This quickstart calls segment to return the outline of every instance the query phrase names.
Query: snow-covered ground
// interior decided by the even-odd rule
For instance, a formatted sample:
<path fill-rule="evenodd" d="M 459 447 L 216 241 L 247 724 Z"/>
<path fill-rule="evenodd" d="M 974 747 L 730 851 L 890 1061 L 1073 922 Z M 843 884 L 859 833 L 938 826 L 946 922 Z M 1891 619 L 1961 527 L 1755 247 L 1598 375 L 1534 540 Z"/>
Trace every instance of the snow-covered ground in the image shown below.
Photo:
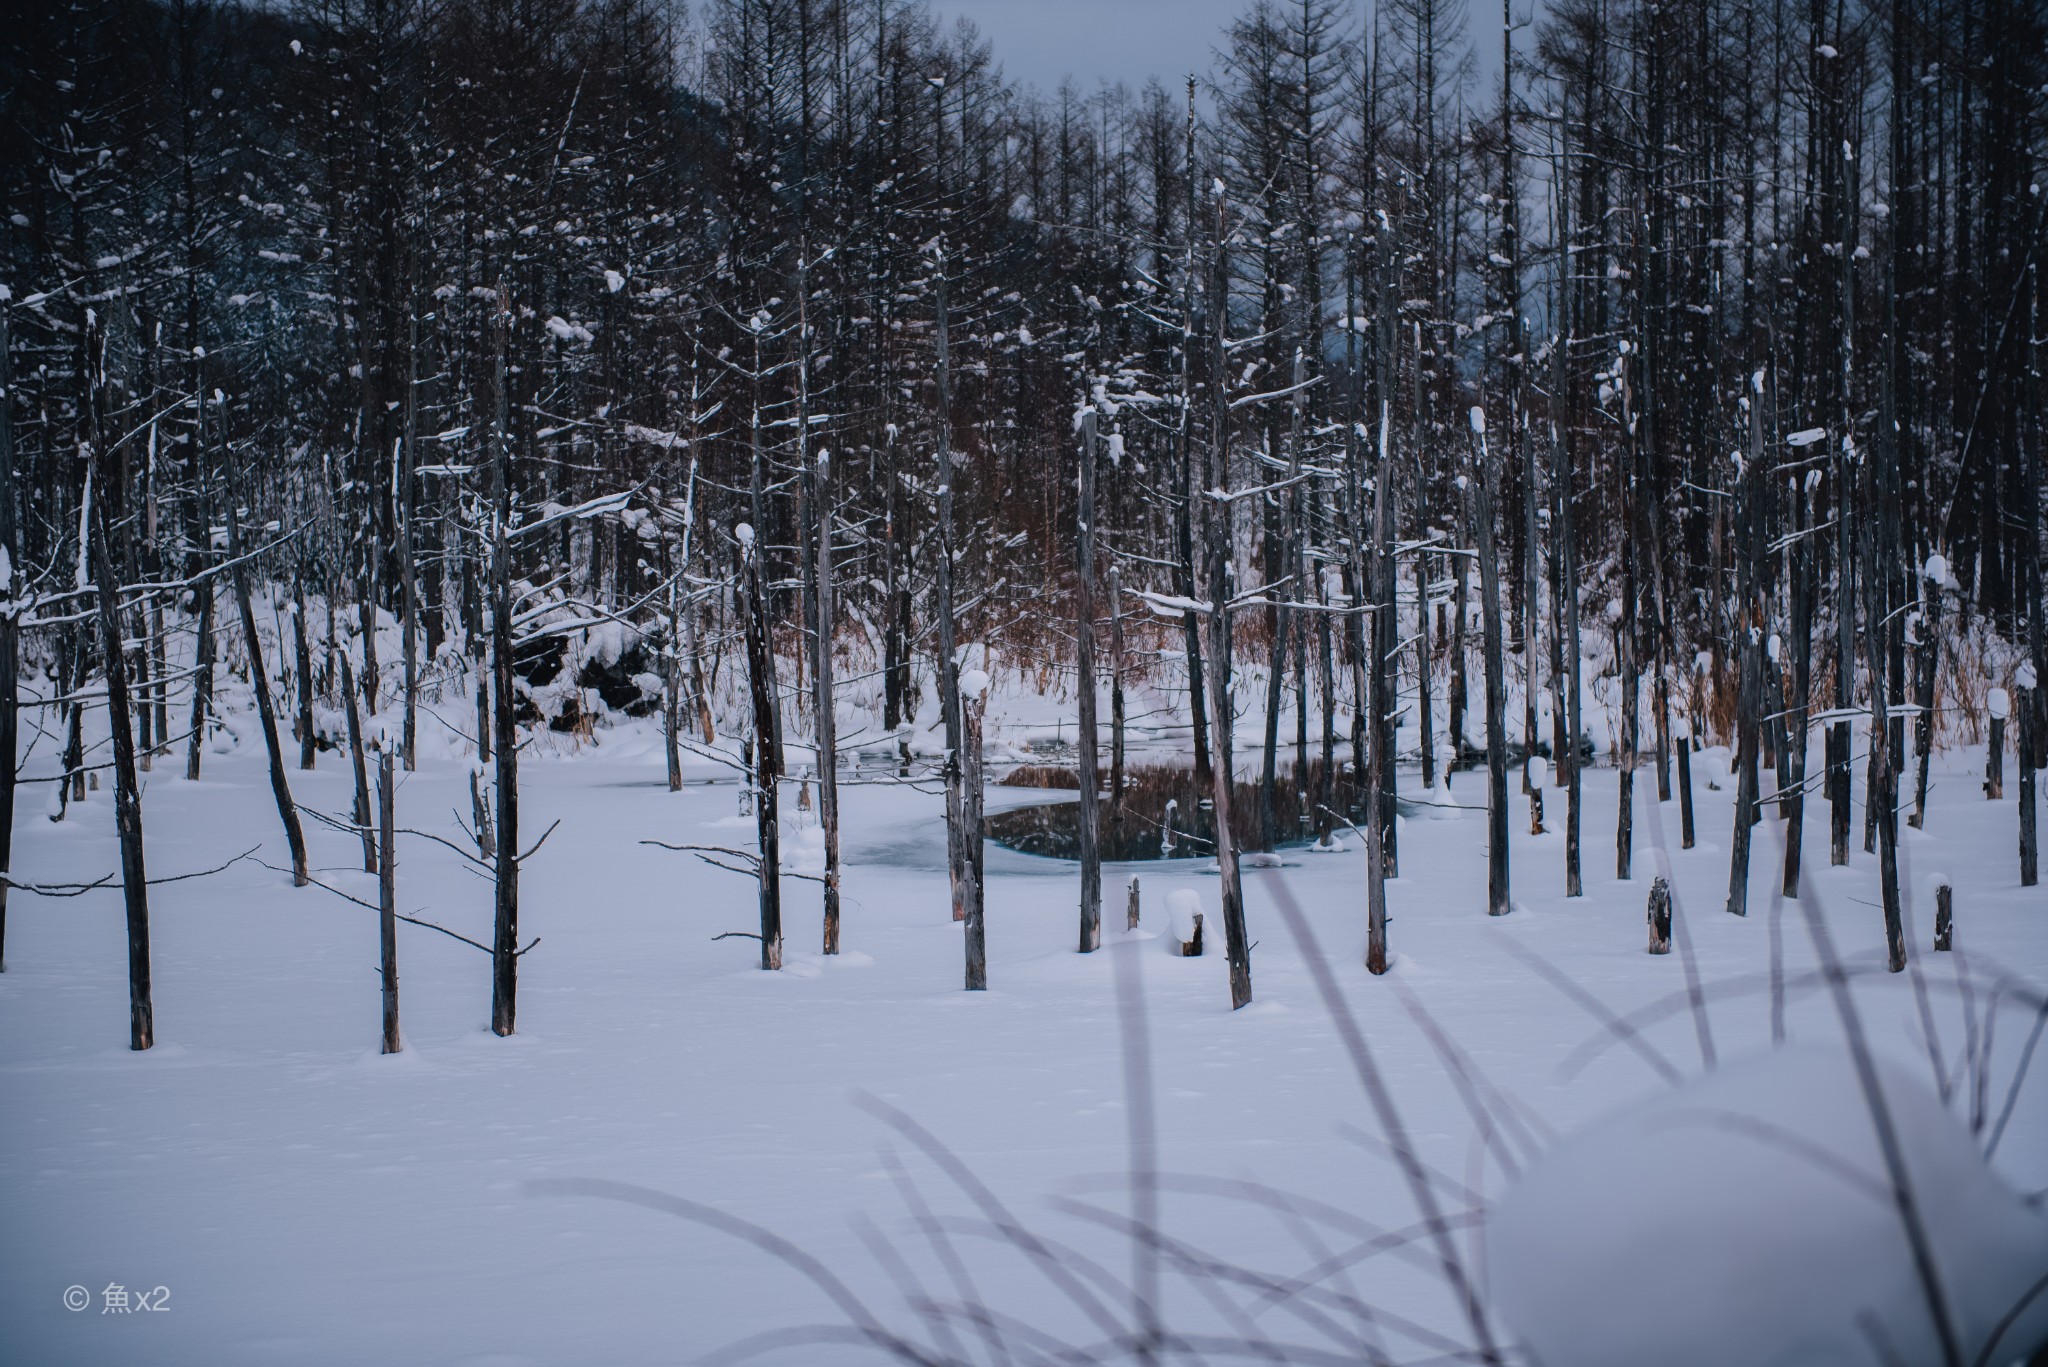
<path fill-rule="evenodd" d="M 1127 1107 L 1118 980 L 1142 984 L 1157 1114 L 1163 1228 L 1189 1250 L 1287 1277 L 1417 1215 L 1344 1048 L 1275 904 L 1279 884 L 1300 903 L 1449 1210 L 1512 1186 L 1417 1018 L 1426 1012 L 1522 1120 L 1495 1143 L 1514 1160 L 1702 1070 L 1702 1025 L 1684 1005 L 1689 962 L 1705 985 L 1705 1028 L 1722 1065 L 1772 1045 L 1772 946 L 1793 988 L 1783 1033 L 1849 1064 L 1800 904 L 1775 899 L 1781 825 L 1761 826 L 1748 919 L 1724 913 L 1733 790 L 1722 751 L 1698 757 L 1699 846 L 1678 850 L 1678 811 L 1640 777 L 1635 880 L 1614 880 L 1615 773 L 1588 774 L 1583 900 L 1563 899 L 1563 793 L 1547 792 L 1550 834 L 1532 838 L 1516 800 L 1513 915 L 1487 918 L 1484 815 L 1467 810 L 1404 823 L 1387 979 L 1365 975 L 1362 852 L 1290 853 L 1279 872 L 1246 872 L 1256 1003 L 1231 1013 L 1218 935 L 1202 959 L 1165 954 L 1166 895 L 1188 888 L 1213 912 L 1218 884 L 1192 860 L 1108 871 L 1103 951 L 1075 955 L 1075 866 L 990 849 L 987 993 L 963 993 L 960 930 L 948 917 L 938 796 L 885 782 L 847 784 L 844 954 L 819 956 L 816 884 L 785 883 L 789 966 L 763 974 L 753 940 L 711 937 L 756 926 L 751 883 L 642 841 L 749 843 L 735 785 L 702 761 L 672 795 L 653 731 L 632 725 L 524 762 L 523 828 L 562 824 L 524 873 L 518 1035 L 489 1035 L 486 957 L 429 929 L 399 927 L 405 1053 L 379 1057 L 375 916 L 253 863 L 152 890 L 157 1048 L 127 1050 L 125 938 L 118 888 L 65 900 L 13 895 L 0 998 L 0 1359 L 28 1364 L 638 1364 L 687 1360 L 757 1333 L 846 1323 L 846 1312 L 790 1266 L 740 1238 L 667 1210 L 533 1187 L 546 1178 L 631 1183 L 767 1227 L 817 1259 L 889 1324 L 948 1348 L 904 1301 L 903 1278 L 1000 1311 L 999 1341 L 960 1326 L 967 1358 L 1032 1360 L 1033 1333 L 1092 1343 L 1106 1332 L 1081 1302 L 1126 1316 Z M 1913 973 L 1859 975 L 1854 992 L 1877 1051 L 1902 1073 L 1942 1086 L 1961 1126 L 1997 1127 L 2035 1017 L 1993 982 L 2048 980 L 2048 891 L 2017 886 L 2015 805 L 1982 800 L 1980 748 L 1939 755 L 1928 830 L 1902 832 Z M 1372 1302 L 1384 1322 L 1274 1293 L 1251 1326 L 1349 1358 L 1430 1359 L 1465 1323 L 1426 1255 L 1407 1246 L 1328 1274 L 1319 1290 Z M 211 867 L 257 842 L 283 862 L 259 741 L 252 728 L 192 785 L 161 761 L 144 798 L 151 876 Z M 17 879 L 82 880 L 118 867 L 106 790 L 52 824 L 32 798 L 17 821 Z M 1866 971 L 1883 964 L 1874 858 L 1827 867 L 1824 802 L 1810 804 L 1809 882 L 1843 958 Z M 399 908 L 487 939 L 488 886 L 429 841 L 401 844 Z M 921 1124 L 1034 1230 L 1061 1241 L 1066 1290 L 977 1222 L 988 1214 L 874 1103 Z M 2018 1193 L 2048 1188 L 2048 1078 L 2032 1077 L 2012 1102 L 1992 1167 Z M 467 806 L 467 761 L 443 738 L 399 791 L 400 824 L 451 835 Z M 1238 1333 L 1202 1276 L 1167 1268 L 1160 1311 L 1182 1333 Z M 1678 894 L 1679 953 L 1646 955 L 1644 904 L 1663 845 Z M 1645 1009 L 1642 1050 L 1602 1040 L 1603 1022 L 1549 981 L 1536 956 L 1616 1015 Z M 312 829 L 317 876 L 368 896 L 351 837 Z M 347 764 L 332 752 L 293 785 L 308 806 L 347 810 Z M 1932 954 L 1932 873 L 1954 877 L 1958 951 Z M 778 1350 L 774 1362 L 869 1361 L 852 1345 L 812 1338 Z M 111 1286 L 168 1293 L 162 1313 L 104 1314 Z M 1485 1225 L 1457 1219 L 1454 1245 L 1485 1278 Z M 1123 933 L 1124 884 L 1142 877 L 1144 927 Z M 1483 777 L 1459 774 L 1452 795 L 1483 804 Z M 994 787 L 990 808 L 1047 795 Z"/>

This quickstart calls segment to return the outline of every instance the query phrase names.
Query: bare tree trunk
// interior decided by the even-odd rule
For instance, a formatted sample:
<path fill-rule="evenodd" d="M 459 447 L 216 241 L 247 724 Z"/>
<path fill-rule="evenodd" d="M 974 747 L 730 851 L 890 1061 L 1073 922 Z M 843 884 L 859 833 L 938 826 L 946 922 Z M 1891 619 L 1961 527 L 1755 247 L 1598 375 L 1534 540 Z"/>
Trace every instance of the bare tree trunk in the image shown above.
<path fill-rule="evenodd" d="M 2044 747 L 2036 714 L 2035 679 L 2032 667 L 2023 665 L 2024 674 L 2016 693 L 2015 702 L 2019 719 L 2018 732 L 2017 786 L 2020 883 L 2023 887 L 2035 886 L 2038 881 L 2038 846 L 2035 759 Z"/>
<path fill-rule="evenodd" d="M 2003 767 L 2004 735 L 2007 717 L 2001 707 L 2005 690 L 1992 689 L 1993 697 L 1991 702 L 1984 788 L 1987 800 L 1994 801 L 2002 799 L 2004 790 Z"/>
<path fill-rule="evenodd" d="M 1692 735 L 1690 723 L 1682 719 L 1675 730 L 1675 738 L 1681 821 L 1681 848 L 1692 849 L 1695 843 L 1695 831 L 1691 767 Z"/>
<path fill-rule="evenodd" d="M 416 545 L 414 531 L 416 494 L 415 471 L 417 452 L 417 405 L 418 311 L 416 298 L 408 301 L 407 371 L 404 404 L 404 426 L 398 464 L 395 514 L 398 518 L 402 625 L 403 678 L 402 754 L 405 771 L 412 772 L 416 768 L 418 665 L 418 620 L 420 615 Z"/>
<path fill-rule="evenodd" d="M 1077 668 L 1079 803 L 1079 860 L 1080 872 L 1078 952 L 1090 953 L 1099 947 L 1101 934 L 1101 865 L 1099 847 L 1097 698 L 1094 656 L 1095 543 L 1094 530 L 1096 492 L 1097 415 L 1092 406 L 1082 417 L 1076 544 L 1077 598 Z"/>
<path fill-rule="evenodd" d="M 1790 626 L 1792 658 L 1788 704 L 1790 725 L 1788 741 L 1789 761 L 1782 769 L 1780 806 L 1786 820 L 1782 896 L 1797 897 L 1801 870 L 1807 761 L 1810 735 L 1809 702 L 1811 688 L 1813 585 L 1812 568 L 1816 558 L 1808 541 L 1811 521 L 1805 485 L 1799 482 L 1791 490 L 1794 541 L 1789 559 Z"/>
<path fill-rule="evenodd" d="M 212 704 L 216 647 L 214 636 L 215 604 L 215 582 L 207 577 L 195 585 L 198 607 L 190 728 L 187 745 L 186 780 L 196 782 L 201 777 L 202 756 Z M 192 450 L 195 489 L 193 497 L 196 524 L 203 529 L 211 525 L 207 507 L 208 473 L 206 468 L 208 447 L 205 429 L 206 404 L 202 377 L 194 375 L 198 393 L 195 405 L 196 430 Z M 192 561 L 203 575 L 211 558 L 210 537 L 199 536 Z"/>
<path fill-rule="evenodd" d="M 1124 686 L 1125 644 L 1121 606 L 1120 568 L 1113 560 L 1108 573 L 1108 592 L 1110 600 L 1111 702 L 1111 769 L 1110 794 L 1113 807 L 1119 809 L 1114 819 L 1119 820 L 1125 779 L 1126 739 L 1126 702 Z"/>
<path fill-rule="evenodd" d="M 1915 810 L 1909 820 L 1914 829 L 1924 829 L 1933 737 L 1935 728 L 1935 692 L 1939 651 L 1938 630 L 1941 612 L 1941 586 L 1930 579 L 1924 581 L 1923 614 L 1917 624 L 1918 638 L 1915 644 L 1916 684 L 1915 754 Z"/>
<path fill-rule="evenodd" d="M 1208 697 L 1212 745 L 1212 789 L 1215 838 L 1233 1009 L 1240 1009 L 1252 1000 L 1249 948 L 1234 830 L 1232 826 L 1234 722 L 1230 685 L 1232 653 L 1230 606 L 1231 525 L 1233 504 L 1221 495 L 1213 499 L 1206 516 L 1207 572 L 1210 611 L 1208 617 Z M 1226 203 L 1219 198 L 1209 313 L 1212 333 L 1212 422 L 1208 487 L 1222 495 L 1229 488 L 1228 319 L 1228 272 L 1225 224 Z"/>
<path fill-rule="evenodd" d="M 119 610 L 119 590 L 111 549 L 113 522 L 109 509 L 110 499 L 103 496 L 99 506 L 95 564 L 108 696 L 108 710 L 116 793 L 115 823 L 119 842 L 128 940 L 132 1050 L 150 1049 L 154 1043 L 150 951 L 150 932 L 139 785 Z M 87 461 L 104 466 L 104 458 L 87 451 Z"/>
<path fill-rule="evenodd" d="M 976 671 L 963 687 L 970 690 L 958 700 L 962 721 L 961 833 L 965 853 L 962 876 L 966 991 L 986 990 L 984 843 L 983 832 L 984 774 L 983 765 L 983 736 L 988 683 L 985 672 Z"/>
<path fill-rule="evenodd" d="M 226 519 L 229 557 L 237 562 L 231 572 L 231 580 L 236 599 L 250 667 L 251 681 L 266 745 L 272 789 L 291 855 L 295 886 L 304 887 L 309 881 L 306 846 L 297 811 L 290 793 L 270 685 L 257 632 L 246 566 L 239 562 L 242 552 L 236 494 L 231 482 Z"/>
<path fill-rule="evenodd" d="M 810 410 L 808 292 L 807 267 L 798 274 L 798 360 L 797 451 L 800 468 L 799 491 L 811 519 L 815 550 L 808 563 L 813 612 L 812 646 L 814 726 L 819 794 L 819 817 L 824 846 L 822 953 L 835 956 L 840 950 L 840 893 L 841 871 L 833 653 L 834 619 L 833 513 L 833 476 L 828 454 L 811 457 L 809 442 Z"/>
<path fill-rule="evenodd" d="M 1483 409 L 1471 409 L 1471 422 L 1477 440 L 1478 466 L 1475 499 L 1476 538 L 1480 570 L 1485 660 L 1485 690 L 1489 792 L 1488 815 L 1489 839 L 1488 910 L 1493 917 L 1511 912 L 1508 835 L 1509 830 L 1502 613 L 1494 521 L 1496 481 L 1487 448 Z"/>
<path fill-rule="evenodd" d="M 1383 718 L 1384 675 L 1389 666 L 1383 646 L 1385 625 L 1393 613 L 1389 577 L 1380 569 L 1392 555 L 1392 463 L 1390 453 L 1390 405 L 1382 399 L 1375 480 L 1372 583 L 1376 586 L 1370 635 L 1373 644 L 1371 699 L 1365 704 L 1376 712 L 1370 731 L 1373 738 L 1368 769 L 1365 826 L 1368 927 L 1367 968 L 1375 976 L 1386 973 L 1388 965 L 1384 802 L 1386 778 L 1392 759 L 1384 739 L 1387 733 Z"/>
<path fill-rule="evenodd" d="M 1565 869 L 1567 897 L 1583 896 L 1580 850 L 1582 815 L 1582 660 L 1574 521 L 1575 495 L 1569 448 L 1555 409 L 1565 396 L 1565 339 L 1559 336 L 1553 344 L 1553 400 L 1552 441 L 1553 445 L 1558 577 L 1562 587 L 1563 643 L 1566 671 L 1564 706 L 1565 747 L 1559 758 L 1567 794 Z M 1689 782 L 1685 810 L 1690 811 Z"/>
<path fill-rule="evenodd" d="M 936 271 L 936 345 L 938 550 L 936 611 L 939 640 L 938 681 L 947 754 L 944 771 L 948 833 L 948 866 L 953 920 L 966 920 L 965 887 L 967 852 L 962 801 L 961 719 L 954 611 L 954 501 L 952 485 L 956 472 L 951 452 L 949 346 L 944 253 L 942 249 Z"/>
<path fill-rule="evenodd" d="M 380 970 L 382 997 L 382 1054 L 400 1053 L 399 998 L 395 928 L 396 921 L 395 868 L 396 863 L 395 826 L 395 782 L 393 758 L 388 746 L 379 754 L 379 890 Z"/>
<path fill-rule="evenodd" d="M 373 820 L 367 760 L 353 666 L 349 655 L 344 651 L 340 663 L 343 685 L 343 698 L 354 784 L 351 815 L 360 840 L 364 872 L 378 872 L 378 849 L 373 832 Z"/>
<path fill-rule="evenodd" d="M 752 757 L 758 857 L 761 969 L 773 971 L 782 967 L 782 940 L 779 870 L 779 808 L 773 737 L 775 710 L 774 658 L 768 640 L 759 536 L 751 525 L 739 529 L 747 661 L 753 718 Z"/>
<path fill-rule="evenodd" d="M 20 560 L 17 527 L 15 450 L 12 417 L 13 401 L 10 328 L 7 308 L 0 307 L 0 870 L 12 869 L 11 852 L 16 799 L 19 714 L 19 633 L 14 580 Z M 0 880 L 0 972 L 5 972 L 5 936 L 8 886 Z"/>
<path fill-rule="evenodd" d="M 519 887 L 518 810 L 518 743 L 515 708 L 511 576 L 512 444 L 507 425 L 508 398 L 506 353 L 509 343 L 509 297 L 501 283 L 498 291 L 499 305 L 493 390 L 492 453 L 491 617 L 492 711 L 494 738 L 496 843 L 494 912 L 492 1029 L 499 1037 L 514 1034 L 516 1025 Z"/>
<path fill-rule="evenodd" d="M 300 745 L 299 767 L 303 772 L 314 769 L 317 750 L 313 705 L 313 687 L 310 644 L 305 620 L 307 611 L 304 568 L 301 564 L 294 574 L 293 620 L 297 703 L 297 719 L 295 727 Z"/>

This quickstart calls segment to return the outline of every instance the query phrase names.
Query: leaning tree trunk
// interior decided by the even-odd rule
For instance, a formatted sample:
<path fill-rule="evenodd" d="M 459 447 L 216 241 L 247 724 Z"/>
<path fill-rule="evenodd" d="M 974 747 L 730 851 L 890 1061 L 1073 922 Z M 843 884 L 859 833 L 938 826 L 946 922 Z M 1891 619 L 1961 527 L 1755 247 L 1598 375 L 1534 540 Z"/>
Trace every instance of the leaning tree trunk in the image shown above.
<path fill-rule="evenodd" d="M 1511 911 L 1508 836 L 1509 831 L 1502 609 L 1494 527 L 1494 477 L 1487 449 L 1483 409 L 1471 409 L 1472 425 L 1477 439 L 1479 466 L 1475 497 L 1475 516 L 1481 585 L 1485 663 L 1485 691 L 1489 793 L 1488 812 L 1489 844 L 1488 909 L 1491 916 L 1506 915 Z"/>
<path fill-rule="evenodd" d="M 236 495 L 231 484 L 227 510 L 228 553 L 233 563 L 231 577 L 249 661 L 251 681 L 266 746 L 273 795 L 285 833 L 292 860 L 294 885 L 304 887 L 309 881 L 306 845 L 296 808 L 290 792 L 270 684 L 257 631 L 246 566 L 241 559 L 242 551 Z"/>
<path fill-rule="evenodd" d="M 115 823 L 119 842 L 128 939 L 132 1050 L 146 1050 L 153 1046 L 153 1018 L 147 889 L 140 794 L 119 610 L 119 588 L 110 547 L 114 528 L 107 498 L 100 502 L 95 564 L 107 686 L 109 722 L 116 791 Z M 104 458 L 87 453 L 88 463 L 104 466 Z"/>
<path fill-rule="evenodd" d="M 1078 952 L 1089 953 L 1100 947 L 1101 865 L 1099 848 L 1097 699 L 1094 654 L 1094 602 L 1097 415 L 1092 407 L 1083 415 L 1082 424 L 1076 542 L 1077 593 L 1076 597 L 1079 802 L 1079 855 L 1080 875 Z"/>

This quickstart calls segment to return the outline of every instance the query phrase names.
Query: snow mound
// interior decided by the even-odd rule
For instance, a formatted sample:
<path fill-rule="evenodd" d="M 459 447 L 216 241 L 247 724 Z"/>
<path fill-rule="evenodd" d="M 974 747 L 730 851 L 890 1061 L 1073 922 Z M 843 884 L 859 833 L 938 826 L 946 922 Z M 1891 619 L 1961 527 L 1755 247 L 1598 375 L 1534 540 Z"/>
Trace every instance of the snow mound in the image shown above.
<path fill-rule="evenodd" d="M 1198 892 L 1183 888 L 1169 891 L 1166 897 L 1166 907 L 1172 941 L 1184 943 L 1194 938 L 1196 917 L 1202 914 L 1202 905 Z"/>
<path fill-rule="evenodd" d="M 1838 1366 L 1943 1360 L 1863 1094 L 1846 1055 L 1814 1049 L 1788 1049 L 1739 1060 L 1564 1141 L 1529 1171 L 1495 1208 L 1488 1239 L 1494 1303 L 1537 1361 L 1579 1367 L 1823 1363 Z M 1927 1088 L 1898 1068 L 1880 1061 L 1878 1074 L 1965 1362 L 1977 1362 L 2000 1323 L 2048 1268 L 2048 1224 L 1990 1172 L 1969 1135 Z M 2048 1336 L 2048 1298 L 2035 1297 L 2008 1326 L 1989 1362 L 2021 1361 Z"/>

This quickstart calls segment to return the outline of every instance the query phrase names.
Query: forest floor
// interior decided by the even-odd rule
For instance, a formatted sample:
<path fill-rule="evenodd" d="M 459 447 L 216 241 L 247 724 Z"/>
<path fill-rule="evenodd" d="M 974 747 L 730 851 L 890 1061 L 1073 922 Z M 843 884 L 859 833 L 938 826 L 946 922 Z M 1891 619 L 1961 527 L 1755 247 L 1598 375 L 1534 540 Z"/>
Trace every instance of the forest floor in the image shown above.
<path fill-rule="evenodd" d="M 730 777 L 693 760 L 690 787 L 669 793 L 657 736 L 631 725 L 574 754 L 528 758 L 520 797 L 527 839 L 561 822 L 523 874 L 518 1034 L 488 1034 L 489 965 L 475 948 L 401 924 L 404 1053 L 380 1057 L 375 915 L 252 862 L 151 890 L 157 1048 L 127 1050 L 125 923 L 117 885 L 65 900 L 13 895 L 0 996 L 0 1357 L 26 1364 L 638 1364 L 689 1360 L 759 1332 L 846 1323 L 840 1308 L 790 1267 L 731 1234 L 656 1208 L 530 1189 L 535 1178 L 632 1183 L 766 1226 L 824 1262 L 887 1323 L 923 1333 L 897 1281 L 912 1273 L 959 1295 L 917 1214 L 985 1215 L 872 1104 L 896 1107 L 944 1144 L 1023 1220 L 1071 1248 L 1065 1264 L 1113 1307 L 1132 1253 L 1111 1226 L 1126 1208 L 1127 1106 L 1118 981 L 1142 986 L 1156 1106 L 1165 1229 L 1237 1265 L 1296 1272 L 1323 1248 L 1294 1215 L 1245 1198 L 1257 1182 L 1399 1229 L 1415 1216 L 1347 1057 L 1274 901 L 1280 884 L 1302 905 L 1423 1156 L 1452 1182 L 1497 1194 L 1506 1184 L 1403 995 L 1410 994 L 1542 1134 L 1567 1133 L 1666 1085 L 1630 1047 L 1582 1052 L 1603 1026 L 1531 966 L 1533 952 L 1615 1013 L 1666 1003 L 1643 1037 L 1682 1073 L 1700 1070 L 1699 1025 L 1682 1004 L 1689 960 L 1704 981 L 1713 1048 L 1722 1061 L 1769 1046 L 1772 944 L 1795 983 L 1817 960 L 1799 903 L 1776 899 L 1782 823 L 1759 826 L 1748 918 L 1725 914 L 1733 787 L 1723 750 L 1697 758 L 1698 846 L 1680 851 L 1677 801 L 1657 804 L 1653 769 L 1639 772 L 1635 878 L 1614 879 L 1615 770 L 1586 775 L 1585 898 L 1563 898 L 1563 792 L 1548 790 L 1549 833 L 1534 837 L 1515 798 L 1512 916 L 1487 918 L 1484 812 L 1405 820 L 1391 902 L 1392 973 L 1364 973 L 1363 852 L 1286 850 L 1281 869 L 1245 871 L 1256 1003 L 1230 1012 L 1219 933 L 1201 959 L 1165 953 L 1165 895 L 1190 888 L 1214 918 L 1219 885 L 1194 859 L 1106 869 L 1103 950 L 1076 955 L 1075 865 L 988 850 L 988 992 L 963 993 L 961 930 L 949 917 L 939 796 L 885 782 L 846 785 L 844 953 L 820 956 L 817 884 L 785 880 L 786 967 L 762 973 L 754 940 L 712 936 L 757 928 L 753 883 L 643 841 L 751 844 Z M 1981 1030 L 1985 1004 L 1956 990 L 1965 963 L 2048 980 L 2048 891 L 2018 887 L 2015 804 L 1983 800 L 1981 748 L 1938 755 L 1927 831 L 1903 830 L 1901 869 L 1915 974 L 1861 976 L 1856 992 L 1877 1049 L 1917 1077 L 1933 1077 L 1914 981 L 1925 991 L 1947 1074 Z M 256 844 L 284 863 L 260 745 L 244 741 L 187 784 L 180 762 L 160 761 L 144 797 L 150 875 L 210 868 Z M 95 792 L 60 824 L 45 820 L 40 786 L 17 819 L 18 879 L 89 880 L 118 868 L 109 792 Z M 1075 1302 L 998 1239 L 954 1236 L 978 1298 L 1035 1332 L 1094 1338 Z M 1825 803 L 1811 802 L 1806 827 L 1810 885 L 1845 960 L 1868 967 L 1884 954 L 1873 856 L 1827 866 Z M 416 837 L 401 842 L 399 909 L 488 940 L 489 886 L 447 851 Z M 1457 1313 L 1428 1269 L 1382 1257 L 1355 1270 L 1353 1290 L 1418 1325 L 1456 1335 Z M 468 762 L 439 745 L 400 788 L 399 824 L 456 836 L 453 812 L 468 810 Z M 2019 1192 L 2048 1187 L 2048 1078 L 2022 1090 L 1993 1166 Z M 1999 1114 L 2032 1020 L 2004 1012 L 1980 1099 L 1959 1086 L 1951 1110 Z M 1646 955 L 1645 897 L 1666 848 L 1686 955 Z M 316 826 L 308 832 L 319 878 L 374 899 L 351 836 Z M 348 765 L 332 751 L 292 785 L 308 806 L 347 811 Z M 1836 1047 L 1835 1016 L 1808 982 L 1786 1009 L 1791 1040 Z M 1177 1327 L 1213 1318 L 1198 1279 L 1167 1275 L 1162 1312 Z M 1958 954 L 1930 953 L 1935 871 L 1954 882 Z M 162 1312 L 105 1313 L 112 1286 L 167 1291 Z M 768 1361 L 870 1361 L 852 1347 L 810 1340 Z M 1125 884 L 1142 877 L 1144 924 L 1124 932 Z M 1483 805 L 1484 775 L 1460 773 L 1451 794 Z M 1429 1344 L 1388 1331 L 1395 1358 L 1429 1357 Z M 785 846 L 810 848 L 790 793 Z M 1049 795 L 991 787 L 991 809 Z"/>

